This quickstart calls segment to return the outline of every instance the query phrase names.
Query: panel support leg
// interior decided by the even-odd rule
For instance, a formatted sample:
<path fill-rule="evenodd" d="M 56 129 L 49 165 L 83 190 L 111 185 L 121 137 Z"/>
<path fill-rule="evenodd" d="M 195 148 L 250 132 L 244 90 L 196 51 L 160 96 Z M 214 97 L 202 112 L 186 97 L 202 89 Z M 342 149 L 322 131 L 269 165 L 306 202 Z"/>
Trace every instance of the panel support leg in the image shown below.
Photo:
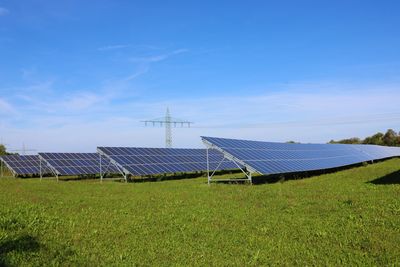
<path fill-rule="evenodd" d="M 102 156 L 100 153 L 99 158 L 99 163 L 100 161 L 99 165 L 100 164 L 99 168 L 100 167 L 99 171 L 100 173 L 100 178 L 101 184 L 103 182 L 103 178 L 102 165 Z"/>
<path fill-rule="evenodd" d="M 39 170 L 40 180 L 41 182 L 43 177 L 42 170 L 42 161 L 39 157 Z"/>
<path fill-rule="evenodd" d="M 210 185 L 211 179 L 210 175 L 209 162 L 209 148 L 207 148 L 206 151 L 206 155 L 207 161 L 206 159 L 207 167 L 207 173 L 208 185 Z"/>
<path fill-rule="evenodd" d="M 253 184 L 252 176 L 251 172 L 244 170 L 236 161 L 232 161 L 246 176 L 246 178 L 244 179 L 214 179 L 214 181 L 218 182 L 219 181 L 249 181 L 251 185 L 252 184 Z M 207 170 L 208 184 L 209 184 L 213 181 L 212 177 L 213 177 L 215 173 L 221 165 L 225 158 L 222 159 L 217 166 L 210 176 L 209 168 L 208 153 L 208 148 L 207 150 Z"/>

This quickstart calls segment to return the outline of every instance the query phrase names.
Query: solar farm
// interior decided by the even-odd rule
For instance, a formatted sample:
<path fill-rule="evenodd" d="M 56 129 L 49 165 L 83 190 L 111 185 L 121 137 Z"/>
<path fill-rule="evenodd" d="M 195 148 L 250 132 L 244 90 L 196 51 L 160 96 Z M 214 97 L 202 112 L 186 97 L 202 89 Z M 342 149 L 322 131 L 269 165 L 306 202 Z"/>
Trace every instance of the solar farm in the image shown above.
<path fill-rule="evenodd" d="M 167 262 L 173 265 L 222 265 L 226 266 L 263 265 L 394 265 L 400 265 L 400 217 L 400 147 L 387 147 L 374 145 L 320 144 L 296 144 L 222 138 L 203 136 L 204 148 L 97 147 L 96 153 L 39 153 L 31 156 L 15 155 L 1 156 L 2 176 L 9 175 L 0 179 L 0 266 L 29 265 L 35 266 L 52 265 L 94 265 L 98 266 L 121 265 L 140 265 L 163 266 Z"/>
<path fill-rule="evenodd" d="M 208 137 L 201 137 L 206 149 L 180 148 L 111 147 L 97 147 L 97 153 L 41 153 L 32 156 L 10 155 L 0 157 L 2 165 L 8 168 L 14 176 L 39 176 L 40 178 L 53 176 L 58 180 L 60 176 L 98 176 L 101 181 L 106 178 L 108 174 L 118 174 L 127 182 L 129 178 L 157 175 L 200 172 L 207 172 L 208 183 L 222 181 L 247 181 L 251 183 L 253 174 L 265 175 L 304 172 L 311 171 L 326 170 L 400 156 L 400 148 L 371 145 L 323 144 L 303 144 L 281 143 Z M 239 170 L 243 173 L 244 178 L 224 180 L 213 179 L 215 172 L 225 170 Z"/>
<path fill-rule="evenodd" d="M 230 267 L 265 266 L 381 266 L 400 267 L 400 1 L 159 1 L 102 0 L 98 1 L 0 0 L 0 267 L 84 266 L 159 267 L 179 266 Z"/>

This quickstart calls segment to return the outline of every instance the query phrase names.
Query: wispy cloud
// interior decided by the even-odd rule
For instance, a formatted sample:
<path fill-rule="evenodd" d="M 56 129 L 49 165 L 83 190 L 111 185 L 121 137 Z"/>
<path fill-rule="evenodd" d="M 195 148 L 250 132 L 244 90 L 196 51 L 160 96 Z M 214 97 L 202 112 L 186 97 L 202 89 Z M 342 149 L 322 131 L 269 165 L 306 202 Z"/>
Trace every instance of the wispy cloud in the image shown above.
<path fill-rule="evenodd" d="M 127 81 L 127 82 L 135 79 L 142 75 L 146 74 L 150 69 L 150 65 L 141 65 L 138 70 L 129 75 L 122 79 L 123 81 Z"/>
<path fill-rule="evenodd" d="M 186 49 L 178 49 L 171 52 L 162 54 L 144 57 L 136 57 L 130 58 L 130 62 L 138 63 L 138 70 L 137 70 L 129 75 L 122 79 L 124 81 L 130 81 L 135 79 L 147 73 L 151 69 L 151 65 L 168 59 L 173 56 L 188 52 L 190 50 Z"/>
<path fill-rule="evenodd" d="M 100 47 L 96 50 L 101 51 L 106 51 L 122 49 L 130 47 L 130 45 L 122 44 L 119 44 L 115 45 L 111 45 Z"/>
<path fill-rule="evenodd" d="M 11 12 L 9 10 L 3 7 L 0 7 L 0 16 L 4 16 L 9 14 Z"/>
<path fill-rule="evenodd" d="M 91 92 L 80 92 L 77 94 L 73 95 L 62 102 L 57 104 L 67 109 L 75 111 L 84 110 L 108 101 L 111 97 L 108 95 L 102 95 Z"/>
<path fill-rule="evenodd" d="M 28 107 L 24 107 L 25 111 L 34 111 L 33 115 L 37 114 L 45 116 L 47 115 L 54 114 L 61 116 L 70 115 L 83 112 L 83 111 L 88 112 L 107 104 L 115 98 L 110 92 L 103 91 L 99 92 L 83 91 L 78 91 L 78 92 L 66 94 L 59 93 L 55 95 L 45 95 L 41 97 L 24 95 L 20 95 L 19 98 L 25 101 L 25 105 Z"/>
<path fill-rule="evenodd" d="M 169 53 L 167 53 L 156 55 L 144 57 L 134 57 L 130 59 L 133 62 L 140 62 L 151 63 L 163 61 L 175 55 L 181 54 L 190 51 L 187 49 L 177 49 L 179 50 L 175 50 Z"/>
<path fill-rule="evenodd" d="M 1 98 L 0 99 L 0 114 L 4 114 L 15 113 L 16 111 L 14 107 L 7 101 Z"/>
<path fill-rule="evenodd" d="M 157 54 L 149 55 L 148 54 L 154 53 L 154 51 L 158 51 L 163 50 L 162 48 L 150 45 L 137 45 L 118 44 L 112 45 L 97 48 L 98 51 L 106 51 L 122 49 L 126 48 L 130 48 L 127 53 L 132 53 L 132 49 L 136 51 L 133 53 L 144 54 L 147 56 L 126 57 L 128 61 L 135 64 L 135 70 L 129 74 L 122 78 L 114 79 L 111 83 L 115 84 L 119 86 L 122 84 L 127 83 L 134 80 L 150 71 L 152 65 L 159 62 L 164 61 L 172 57 L 189 51 L 188 49 L 184 48 L 174 50 L 171 52 L 166 52 Z"/>
<path fill-rule="evenodd" d="M 49 95 L 53 94 L 53 87 L 54 81 L 52 80 L 42 81 L 44 82 L 33 83 L 29 85 L 5 89 L 3 90 L 10 92 L 13 98 L 19 101 L 25 101 L 23 102 L 34 104 L 35 107 L 39 102 L 45 101 L 43 100 Z"/>

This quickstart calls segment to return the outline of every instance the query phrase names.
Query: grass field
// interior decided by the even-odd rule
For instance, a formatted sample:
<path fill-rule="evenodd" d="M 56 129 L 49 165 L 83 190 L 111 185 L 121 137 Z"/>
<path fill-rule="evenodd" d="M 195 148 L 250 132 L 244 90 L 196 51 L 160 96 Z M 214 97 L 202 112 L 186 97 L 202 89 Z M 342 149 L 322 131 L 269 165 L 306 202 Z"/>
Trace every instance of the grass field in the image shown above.
<path fill-rule="evenodd" d="M 250 265 L 400 265 L 400 158 L 334 173 L 280 183 L 253 185 L 215 184 L 208 186 L 205 178 L 157 182 L 131 183 L 108 182 L 100 183 L 96 180 L 64 181 L 4 178 L 0 179 L 0 265 L 30 265 L 34 266 L 53 265 L 116 265 L 120 266 L 211 265 L 237 266 Z"/>

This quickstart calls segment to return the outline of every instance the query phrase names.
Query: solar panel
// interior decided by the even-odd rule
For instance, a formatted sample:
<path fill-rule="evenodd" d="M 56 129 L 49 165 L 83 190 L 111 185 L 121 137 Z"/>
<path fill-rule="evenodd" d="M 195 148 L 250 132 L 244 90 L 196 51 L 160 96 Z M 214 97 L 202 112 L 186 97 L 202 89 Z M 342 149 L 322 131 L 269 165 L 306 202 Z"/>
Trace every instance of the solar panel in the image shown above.
<path fill-rule="evenodd" d="M 40 160 L 38 155 L 22 155 L 15 154 L 11 155 L 5 155 L 0 157 L 2 161 L 11 171 L 15 175 L 39 175 L 41 171 L 42 174 L 47 173 L 51 173 L 51 171 L 48 167 L 44 165 L 40 166 Z"/>
<path fill-rule="evenodd" d="M 54 170 L 57 175 L 83 175 L 100 174 L 100 155 L 96 153 L 39 153 L 39 155 L 44 162 Z M 115 173 L 119 173 L 118 168 L 114 165 L 107 159 L 102 159 L 102 172 Z"/>
<path fill-rule="evenodd" d="M 245 166 L 252 172 L 257 172 L 264 175 L 271 174 L 308 171 L 333 168 L 379 159 L 400 156 L 400 148 L 396 147 L 387 147 L 372 145 L 357 145 L 335 144 L 301 144 L 279 143 L 231 139 L 208 137 L 202 137 L 203 142 L 209 147 L 213 147 L 220 151 L 233 160 L 239 162 Z"/>
<path fill-rule="evenodd" d="M 207 153 L 206 149 L 163 148 L 148 148 L 126 147 L 98 147 L 98 152 L 104 155 L 117 164 L 127 173 L 137 176 L 168 173 L 187 172 L 203 171 L 207 170 Z M 236 164 L 225 159 L 221 152 L 209 150 L 209 167 L 213 170 L 223 170 L 238 169 Z"/>
<path fill-rule="evenodd" d="M 361 151 L 371 159 L 369 160 L 375 160 L 393 157 L 399 156 L 400 151 L 400 147 L 377 146 L 379 145 L 351 145 L 355 148 Z"/>

